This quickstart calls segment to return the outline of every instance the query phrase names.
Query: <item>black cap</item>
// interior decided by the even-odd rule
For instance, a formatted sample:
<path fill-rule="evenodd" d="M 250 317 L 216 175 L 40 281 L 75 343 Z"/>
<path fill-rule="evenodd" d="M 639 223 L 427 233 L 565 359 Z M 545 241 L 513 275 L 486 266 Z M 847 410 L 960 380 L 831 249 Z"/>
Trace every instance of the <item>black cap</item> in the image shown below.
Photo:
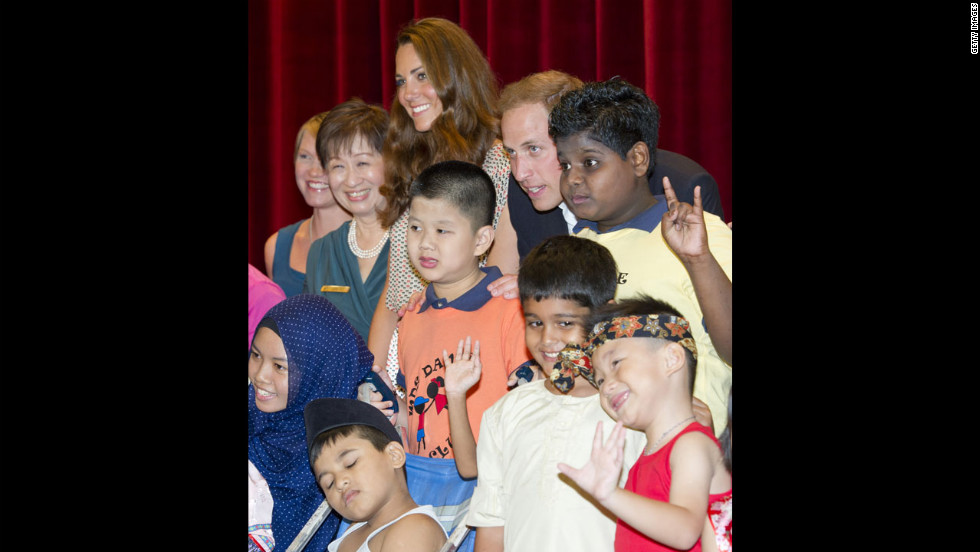
<path fill-rule="evenodd" d="M 308 454 L 313 442 L 320 433 L 339 427 L 351 425 L 362 425 L 371 427 L 379 430 L 393 441 L 401 442 L 401 438 L 391 422 L 384 415 L 380 410 L 368 403 L 359 400 L 339 398 L 320 398 L 309 402 L 304 409 L 304 418 L 306 430 L 306 441 Z"/>

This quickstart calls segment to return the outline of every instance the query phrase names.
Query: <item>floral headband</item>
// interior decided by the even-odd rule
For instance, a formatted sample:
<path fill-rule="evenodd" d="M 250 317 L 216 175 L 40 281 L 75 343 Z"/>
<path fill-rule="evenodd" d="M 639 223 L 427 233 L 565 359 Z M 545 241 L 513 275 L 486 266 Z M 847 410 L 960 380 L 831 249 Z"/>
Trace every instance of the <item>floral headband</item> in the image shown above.
<path fill-rule="evenodd" d="M 559 353 L 559 359 L 551 373 L 550 379 L 557 389 L 563 393 L 567 393 L 573 388 L 575 375 L 581 375 L 584 379 L 597 388 L 591 363 L 592 352 L 607 341 L 620 338 L 649 337 L 676 342 L 691 352 L 697 362 L 697 348 L 687 320 L 679 316 L 651 314 L 653 315 L 636 315 L 616 317 L 610 320 L 597 323 L 582 344 L 569 344 Z"/>

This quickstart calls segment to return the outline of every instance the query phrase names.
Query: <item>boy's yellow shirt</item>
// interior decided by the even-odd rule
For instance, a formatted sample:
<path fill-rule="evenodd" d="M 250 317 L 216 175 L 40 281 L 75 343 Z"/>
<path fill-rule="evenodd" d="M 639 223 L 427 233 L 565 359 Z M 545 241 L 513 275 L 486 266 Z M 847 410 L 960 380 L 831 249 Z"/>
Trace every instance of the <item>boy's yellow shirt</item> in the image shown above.
<path fill-rule="evenodd" d="M 663 196 L 656 196 L 661 201 L 629 221 L 605 232 L 599 232 L 594 222 L 580 220 L 574 230 L 576 236 L 597 241 L 610 250 L 619 270 L 619 281 L 615 299 L 630 298 L 642 293 L 672 305 L 689 321 L 698 349 L 698 363 L 695 381 L 694 396 L 706 403 L 711 411 L 716 436 L 720 435 L 726 426 L 728 392 L 731 386 L 732 367 L 720 359 L 704 326 L 702 313 L 691 281 L 683 265 L 664 240 L 659 226 L 663 215 L 667 210 L 667 203 Z M 716 215 L 704 212 L 710 250 L 728 277 L 732 278 L 732 230 Z"/>

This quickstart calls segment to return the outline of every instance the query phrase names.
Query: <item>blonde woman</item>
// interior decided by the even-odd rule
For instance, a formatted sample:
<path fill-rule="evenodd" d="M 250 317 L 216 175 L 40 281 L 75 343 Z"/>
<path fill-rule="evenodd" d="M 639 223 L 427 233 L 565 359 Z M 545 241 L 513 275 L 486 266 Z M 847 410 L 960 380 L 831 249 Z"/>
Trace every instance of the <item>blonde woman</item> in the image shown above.
<path fill-rule="evenodd" d="M 315 145 L 317 131 L 328 112 L 323 112 L 312 117 L 302 125 L 297 135 L 294 151 L 294 168 L 296 184 L 306 203 L 313 209 L 312 216 L 282 228 L 270 236 L 265 243 L 264 253 L 267 276 L 282 288 L 288 298 L 302 292 L 307 256 L 312 242 L 337 228 L 344 222 L 350 219 L 350 214 L 343 210 L 335 201 Z"/>

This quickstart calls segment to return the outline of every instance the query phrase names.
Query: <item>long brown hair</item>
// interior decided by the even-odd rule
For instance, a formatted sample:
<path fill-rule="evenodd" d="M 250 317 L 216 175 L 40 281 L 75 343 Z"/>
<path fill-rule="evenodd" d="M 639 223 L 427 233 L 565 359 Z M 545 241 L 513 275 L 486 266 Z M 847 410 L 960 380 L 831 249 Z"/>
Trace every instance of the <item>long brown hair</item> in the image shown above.
<path fill-rule="evenodd" d="M 388 131 L 383 151 L 386 177 L 380 193 L 387 199 L 387 209 L 383 216 L 385 226 L 391 226 L 408 206 L 408 189 L 413 179 L 424 169 L 434 163 L 447 160 L 461 160 L 481 165 L 498 134 L 499 122 L 497 115 L 498 81 L 483 53 L 467 33 L 453 22 L 440 18 L 425 18 L 409 24 L 400 31 L 396 40 L 398 46 L 412 44 L 443 106 L 443 111 L 427 132 L 417 132 L 411 118 L 396 98 L 392 101 Z"/>

